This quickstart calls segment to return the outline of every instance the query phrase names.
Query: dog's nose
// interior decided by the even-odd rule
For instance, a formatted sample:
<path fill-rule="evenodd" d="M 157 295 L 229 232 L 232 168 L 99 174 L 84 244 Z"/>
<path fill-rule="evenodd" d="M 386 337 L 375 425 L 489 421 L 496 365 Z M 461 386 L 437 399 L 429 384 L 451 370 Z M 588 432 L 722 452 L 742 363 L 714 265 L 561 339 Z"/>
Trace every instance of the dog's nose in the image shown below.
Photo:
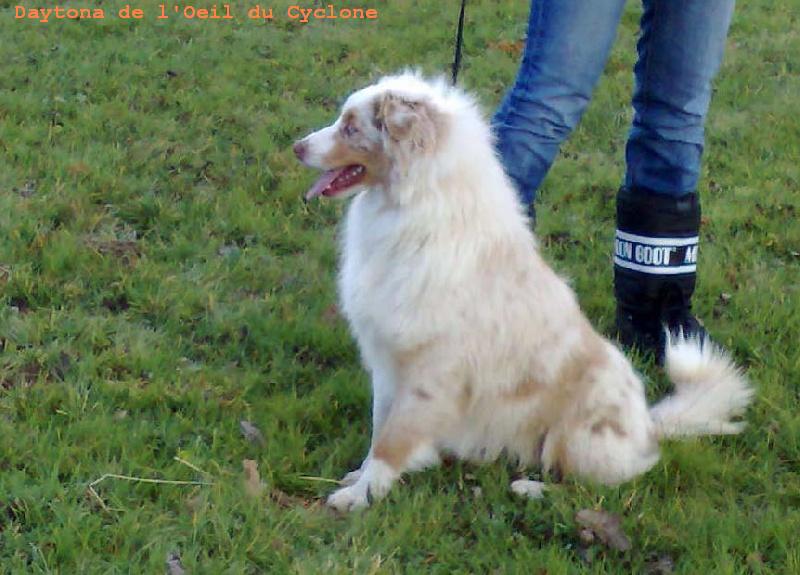
<path fill-rule="evenodd" d="M 293 145 L 293 150 L 296 156 L 299 160 L 303 160 L 307 150 L 307 146 L 303 140 L 299 140 Z"/>

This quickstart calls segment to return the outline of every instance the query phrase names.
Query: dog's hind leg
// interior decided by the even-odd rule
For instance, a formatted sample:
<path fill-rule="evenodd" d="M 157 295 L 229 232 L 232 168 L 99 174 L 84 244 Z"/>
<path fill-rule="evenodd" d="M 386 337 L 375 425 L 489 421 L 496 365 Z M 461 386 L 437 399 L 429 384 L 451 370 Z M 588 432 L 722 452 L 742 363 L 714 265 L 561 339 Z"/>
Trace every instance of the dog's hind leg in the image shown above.
<path fill-rule="evenodd" d="M 616 404 L 597 404 L 586 410 L 578 410 L 565 414 L 559 424 L 548 433 L 543 447 L 542 462 L 544 470 L 557 471 L 565 475 L 572 475 L 607 485 L 615 485 L 628 480 L 644 472 L 654 465 L 659 457 L 658 443 L 643 397 L 637 396 Z"/>
<path fill-rule="evenodd" d="M 393 402 L 388 417 L 370 451 L 370 456 L 365 462 L 360 475 L 354 484 L 339 489 L 328 498 L 328 505 L 342 511 L 352 510 L 368 506 L 371 500 L 383 497 L 403 472 L 421 469 L 439 463 L 438 445 L 442 433 L 456 419 L 456 413 L 449 405 L 418 389 L 404 389 Z"/>

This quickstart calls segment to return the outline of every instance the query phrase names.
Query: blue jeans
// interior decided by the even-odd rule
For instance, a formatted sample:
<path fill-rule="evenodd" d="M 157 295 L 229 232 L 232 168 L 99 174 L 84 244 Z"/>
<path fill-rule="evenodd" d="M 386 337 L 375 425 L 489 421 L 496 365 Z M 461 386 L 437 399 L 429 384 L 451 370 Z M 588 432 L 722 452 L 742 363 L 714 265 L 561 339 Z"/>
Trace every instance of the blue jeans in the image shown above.
<path fill-rule="evenodd" d="M 637 46 L 638 60 L 634 68 L 635 84 L 633 99 L 634 116 L 626 147 L 626 186 L 676 196 L 696 191 L 704 139 L 704 123 L 711 96 L 711 83 L 719 68 L 735 0 L 643 0 L 644 12 L 640 22 L 641 34 Z M 515 83 L 496 112 L 493 122 L 497 149 L 524 202 L 530 205 L 560 146 L 578 123 L 602 72 L 614 39 L 625 0 L 532 0 L 524 55 Z"/>

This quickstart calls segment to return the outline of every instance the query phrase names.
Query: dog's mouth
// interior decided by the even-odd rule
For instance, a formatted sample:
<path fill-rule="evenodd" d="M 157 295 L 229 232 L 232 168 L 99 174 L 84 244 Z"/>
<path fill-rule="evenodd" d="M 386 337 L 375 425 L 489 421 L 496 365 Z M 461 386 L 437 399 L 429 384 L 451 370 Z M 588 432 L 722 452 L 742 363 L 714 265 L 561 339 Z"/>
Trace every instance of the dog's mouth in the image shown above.
<path fill-rule="evenodd" d="M 338 195 L 358 184 L 363 180 L 366 174 L 366 170 L 365 166 L 358 164 L 352 164 L 341 168 L 325 171 L 317 181 L 312 186 L 305 196 L 307 201 L 319 196 L 333 197 Z"/>

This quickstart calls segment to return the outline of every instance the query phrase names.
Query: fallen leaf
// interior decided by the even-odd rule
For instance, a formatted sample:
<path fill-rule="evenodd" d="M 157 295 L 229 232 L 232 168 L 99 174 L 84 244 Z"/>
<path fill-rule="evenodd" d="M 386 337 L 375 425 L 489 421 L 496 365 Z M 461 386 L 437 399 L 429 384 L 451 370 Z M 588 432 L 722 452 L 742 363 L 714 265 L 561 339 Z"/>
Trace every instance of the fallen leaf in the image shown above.
<path fill-rule="evenodd" d="M 312 505 L 310 501 L 298 496 L 291 495 L 277 488 L 271 488 L 269 495 L 272 500 L 278 505 L 283 508 L 287 508 L 302 507 L 306 508 Z"/>
<path fill-rule="evenodd" d="M 170 552 L 167 557 L 166 563 L 169 575 L 184 575 L 187 573 L 182 565 L 180 558 L 178 554 L 174 552 Z"/>
<path fill-rule="evenodd" d="M 720 302 L 723 304 L 727 304 L 732 300 L 732 296 L 730 293 L 722 292 L 719 297 Z"/>
<path fill-rule="evenodd" d="M 252 443 L 263 445 L 265 441 L 263 434 L 257 427 L 247 420 L 240 420 L 240 429 L 245 439 Z"/>
<path fill-rule="evenodd" d="M 575 517 L 578 524 L 583 528 L 589 530 L 607 546 L 620 551 L 627 551 L 632 547 L 629 539 L 622 529 L 619 516 L 600 510 L 583 509 L 578 511 Z"/>
<path fill-rule="evenodd" d="M 491 49 L 496 49 L 512 56 L 519 56 L 522 52 L 525 44 L 524 40 L 511 41 L 507 40 L 502 40 L 495 42 L 491 42 L 488 44 Z"/>
<path fill-rule="evenodd" d="M 340 315 L 337 306 L 334 304 L 332 304 L 323 311 L 322 316 L 323 320 L 330 324 L 335 323 L 339 319 Z"/>
<path fill-rule="evenodd" d="M 245 476 L 244 481 L 244 487 L 246 492 L 253 497 L 258 497 L 263 493 L 265 486 L 260 477 L 258 470 L 258 465 L 255 460 L 245 459 L 242 463 Z"/>

